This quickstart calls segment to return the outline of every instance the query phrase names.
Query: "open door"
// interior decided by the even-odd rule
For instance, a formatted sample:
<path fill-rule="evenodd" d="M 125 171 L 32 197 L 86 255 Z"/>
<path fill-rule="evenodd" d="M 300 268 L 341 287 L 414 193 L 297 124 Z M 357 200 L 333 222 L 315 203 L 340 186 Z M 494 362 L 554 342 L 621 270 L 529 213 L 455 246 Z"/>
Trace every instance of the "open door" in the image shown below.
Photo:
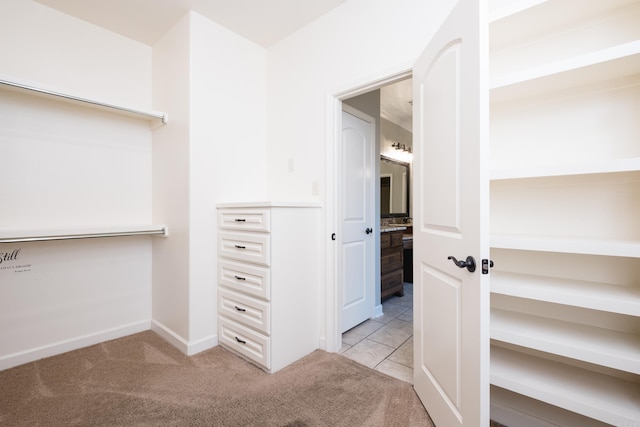
<path fill-rule="evenodd" d="M 414 66 L 414 371 L 414 388 L 437 426 L 489 426 L 489 288 L 488 275 L 482 274 L 482 260 L 489 256 L 488 226 L 489 202 L 488 179 L 488 59 L 485 15 L 486 3 L 476 0 L 460 0 Z"/>
<path fill-rule="evenodd" d="M 375 120 L 361 112 L 343 104 L 341 151 L 339 166 L 341 175 L 341 186 L 339 191 L 340 205 L 338 212 L 338 244 L 340 251 L 338 270 L 342 285 L 341 322 L 341 333 L 365 321 L 373 316 L 375 287 L 374 272 L 376 259 L 375 254 L 374 219 L 375 208 L 374 203 L 374 156 Z"/>

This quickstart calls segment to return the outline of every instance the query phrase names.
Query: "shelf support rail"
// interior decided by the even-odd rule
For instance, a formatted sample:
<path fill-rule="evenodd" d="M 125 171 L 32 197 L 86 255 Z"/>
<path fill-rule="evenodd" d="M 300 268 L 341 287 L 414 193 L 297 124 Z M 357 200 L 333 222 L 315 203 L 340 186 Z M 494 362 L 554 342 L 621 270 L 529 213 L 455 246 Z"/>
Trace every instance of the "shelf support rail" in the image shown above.
<path fill-rule="evenodd" d="M 95 232 L 89 232 L 69 234 L 53 234 L 26 236 L 6 237 L 0 238 L 0 243 L 11 243 L 30 242 L 47 241 L 62 240 L 81 239 L 94 238 L 117 237 L 129 236 L 152 235 L 159 235 L 163 237 L 168 237 L 168 229 L 165 225 L 158 228 L 155 228 L 128 230 Z"/>
<path fill-rule="evenodd" d="M 100 107 L 113 109 L 128 113 L 139 115 L 161 120 L 163 124 L 168 124 L 168 117 L 167 113 L 159 112 L 153 112 L 137 110 L 93 100 L 63 93 L 40 88 L 26 84 L 14 82 L 2 79 L 0 79 L 0 84 L 12 87 L 36 92 L 41 94 L 64 98 L 65 99 L 89 104 Z"/>

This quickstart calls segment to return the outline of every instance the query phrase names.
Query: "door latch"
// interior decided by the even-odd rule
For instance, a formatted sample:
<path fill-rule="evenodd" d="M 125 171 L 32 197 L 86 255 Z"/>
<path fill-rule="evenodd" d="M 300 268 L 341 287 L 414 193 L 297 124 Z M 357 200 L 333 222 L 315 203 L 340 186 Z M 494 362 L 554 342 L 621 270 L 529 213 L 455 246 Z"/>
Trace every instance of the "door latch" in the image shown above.
<path fill-rule="evenodd" d="M 482 259 L 482 274 L 487 274 L 489 273 L 489 269 L 493 267 L 494 266 L 494 262 L 491 260 L 486 259 Z"/>

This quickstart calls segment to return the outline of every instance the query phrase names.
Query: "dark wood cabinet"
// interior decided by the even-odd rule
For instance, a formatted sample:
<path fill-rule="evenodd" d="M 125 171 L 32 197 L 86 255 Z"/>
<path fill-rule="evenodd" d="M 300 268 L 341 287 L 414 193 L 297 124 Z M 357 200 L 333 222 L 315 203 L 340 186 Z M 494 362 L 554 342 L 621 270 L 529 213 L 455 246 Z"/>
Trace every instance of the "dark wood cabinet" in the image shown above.
<path fill-rule="evenodd" d="M 403 296 L 404 292 L 403 284 L 404 280 L 403 261 L 403 229 L 396 231 L 385 231 L 381 232 L 380 244 L 381 250 L 381 258 L 380 262 L 381 276 L 381 299 L 383 300 L 393 295 Z"/>

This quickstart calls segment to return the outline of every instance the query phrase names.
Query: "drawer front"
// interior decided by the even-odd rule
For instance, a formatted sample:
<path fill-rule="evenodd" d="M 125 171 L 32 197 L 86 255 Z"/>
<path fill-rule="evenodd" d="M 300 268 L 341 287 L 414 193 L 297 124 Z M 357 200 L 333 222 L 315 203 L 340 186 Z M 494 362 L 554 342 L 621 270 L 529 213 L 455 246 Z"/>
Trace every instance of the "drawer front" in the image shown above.
<path fill-rule="evenodd" d="M 380 240 L 380 245 L 381 249 L 389 248 L 391 245 L 391 240 L 390 233 L 386 232 L 387 233 L 381 233 Z"/>
<path fill-rule="evenodd" d="M 391 234 L 391 247 L 398 247 L 403 245 L 403 233 L 401 232 L 395 232 Z"/>
<path fill-rule="evenodd" d="M 219 241 L 218 252 L 220 256 L 237 260 L 250 262 L 267 266 L 270 266 L 270 236 L 265 234 L 243 233 L 237 233 L 225 232 L 219 234 Z"/>
<path fill-rule="evenodd" d="M 253 361 L 257 364 L 267 369 L 271 369 L 270 346 L 270 338 L 249 329 L 241 325 L 223 318 L 219 318 L 219 340 L 221 344 Z"/>
<path fill-rule="evenodd" d="M 247 208 L 243 209 L 220 209 L 218 212 L 218 224 L 220 229 L 268 232 L 270 231 L 270 210 L 266 209 L 256 209 Z"/>
<path fill-rule="evenodd" d="M 219 313 L 240 324 L 250 327 L 266 334 L 270 334 L 270 303 L 262 301 L 227 290 L 223 289 L 219 289 Z"/>
<path fill-rule="evenodd" d="M 264 267 L 220 259 L 218 265 L 218 276 L 219 284 L 235 291 L 239 291 L 266 300 L 270 300 L 270 272 L 268 268 Z"/>
<path fill-rule="evenodd" d="M 399 269 L 403 267 L 403 258 L 401 252 L 396 252 L 390 254 L 381 256 L 380 266 L 382 275 L 391 271 Z"/>
<path fill-rule="evenodd" d="M 401 269 L 381 276 L 381 293 L 388 289 L 397 286 L 402 286 L 403 282 L 403 270 Z"/>

